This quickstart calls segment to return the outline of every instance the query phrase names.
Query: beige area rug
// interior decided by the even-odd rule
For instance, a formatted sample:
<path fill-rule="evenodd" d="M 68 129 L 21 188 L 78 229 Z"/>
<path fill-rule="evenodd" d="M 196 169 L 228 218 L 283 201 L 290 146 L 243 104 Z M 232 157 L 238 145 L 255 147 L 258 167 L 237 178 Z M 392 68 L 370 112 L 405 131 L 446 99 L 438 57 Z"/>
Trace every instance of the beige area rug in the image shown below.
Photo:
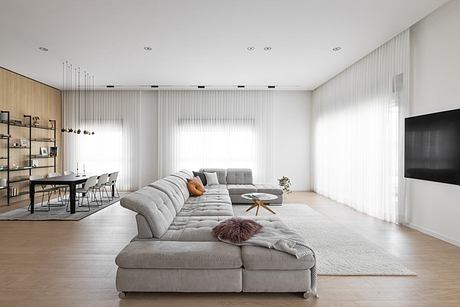
<path fill-rule="evenodd" d="M 287 225 L 300 234 L 311 248 L 315 251 L 317 259 L 317 269 L 319 275 L 367 275 L 410 276 L 416 274 L 403 265 L 397 258 L 384 251 L 383 249 L 358 234 L 318 212 L 306 205 L 289 204 L 281 206 L 271 206 L 270 208 L 274 210 L 279 218 Z M 252 216 L 256 213 L 254 209 L 250 212 L 245 212 L 249 205 L 233 205 L 235 215 L 248 215 Z M 273 214 L 261 208 L 258 215 L 271 215 Z"/>

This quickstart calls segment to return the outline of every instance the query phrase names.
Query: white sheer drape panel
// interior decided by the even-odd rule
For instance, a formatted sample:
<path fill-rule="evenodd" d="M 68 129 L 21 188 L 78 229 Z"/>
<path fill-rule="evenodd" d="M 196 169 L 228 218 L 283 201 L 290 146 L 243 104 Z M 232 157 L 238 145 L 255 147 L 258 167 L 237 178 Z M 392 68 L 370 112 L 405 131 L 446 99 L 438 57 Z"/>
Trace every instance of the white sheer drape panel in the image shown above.
<path fill-rule="evenodd" d="M 405 31 L 376 50 L 313 92 L 313 185 L 316 192 L 348 205 L 359 211 L 390 222 L 401 222 L 404 218 L 404 193 L 402 174 L 402 123 L 407 103 L 409 67 L 409 32 Z"/>
<path fill-rule="evenodd" d="M 159 111 L 158 115 L 159 123 L 159 163 L 158 168 L 161 177 L 182 168 L 197 170 L 203 167 L 215 167 L 220 168 L 243 167 L 252 168 L 255 180 L 261 182 L 273 182 L 272 163 L 272 142 L 273 93 L 266 91 L 191 91 L 169 90 L 159 92 Z"/>
<path fill-rule="evenodd" d="M 101 174 L 107 172 L 119 171 L 118 187 L 122 190 L 133 190 L 137 188 L 139 183 L 138 177 L 139 169 L 138 155 L 139 141 L 139 106 L 140 95 L 138 91 L 94 91 L 89 94 L 86 99 L 78 99 L 78 94 L 74 92 L 65 92 L 63 107 L 63 127 L 85 129 L 96 132 L 94 136 L 79 135 L 72 133 L 64 133 L 64 169 L 75 171 L 77 161 L 81 172 L 84 163 L 88 174 Z"/>

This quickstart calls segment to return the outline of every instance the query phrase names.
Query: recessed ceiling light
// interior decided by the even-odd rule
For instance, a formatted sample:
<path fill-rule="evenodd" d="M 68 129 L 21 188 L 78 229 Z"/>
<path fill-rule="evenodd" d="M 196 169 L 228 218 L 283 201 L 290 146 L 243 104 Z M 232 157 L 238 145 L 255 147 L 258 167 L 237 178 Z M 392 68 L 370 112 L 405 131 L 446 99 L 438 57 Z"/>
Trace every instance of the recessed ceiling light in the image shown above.
<path fill-rule="evenodd" d="M 152 49 L 152 47 L 147 46 L 143 48 L 145 49 L 143 50 L 147 51 L 151 51 Z"/>
<path fill-rule="evenodd" d="M 341 50 L 342 48 L 339 46 L 335 47 L 332 49 L 332 50 L 336 52 Z"/>
<path fill-rule="evenodd" d="M 268 51 L 272 50 L 272 47 L 268 46 L 266 47 L 263 48 L 265 49 L 263 50 Z"/>
<path fill-rule="evenodd" d="M 39 47 L 38 49 L 45 52 L 48 51 L 48 48 L 44 47 Z"/>
<path fill-rule="evenodd" d="M 248 49 L 246 50 L 250 51 L 254 51 L 255 49 L 255 47 L 251 46 L 246 48 Z"/>

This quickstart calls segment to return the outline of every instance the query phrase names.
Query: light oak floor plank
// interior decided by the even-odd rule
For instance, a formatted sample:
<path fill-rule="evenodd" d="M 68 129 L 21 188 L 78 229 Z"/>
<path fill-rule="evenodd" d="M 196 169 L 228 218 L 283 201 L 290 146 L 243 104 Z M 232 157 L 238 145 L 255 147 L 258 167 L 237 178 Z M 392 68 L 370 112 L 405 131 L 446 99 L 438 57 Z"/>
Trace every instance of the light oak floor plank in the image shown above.
<path fill-rule="evenodd" d="M 344 231 L 350 229 L 361 234 L 397 257 L 410 269 L 418 273 L 417 277 L 391 277 L 367 276 L 355 277 L 319 276 L 319 299 L 306 301 L 296 294 L 174 294 L 168 293 L 131 295 L 125 300 L 118 299 L 115 283 L 116 266 L 113 259 L 137 232 L 133 213 L 115 204 L 80 221 L 19 222 L 7 221 L 0 222 L 0 306 L 266 306 L 436 306 L 460 306 L 460 248 L 408 228 L 386 223 L 359 213 L 345 206 L 313 193 L 297 192 L 286 196 L 286 206 L 308 205 L 344 226 Z"/>

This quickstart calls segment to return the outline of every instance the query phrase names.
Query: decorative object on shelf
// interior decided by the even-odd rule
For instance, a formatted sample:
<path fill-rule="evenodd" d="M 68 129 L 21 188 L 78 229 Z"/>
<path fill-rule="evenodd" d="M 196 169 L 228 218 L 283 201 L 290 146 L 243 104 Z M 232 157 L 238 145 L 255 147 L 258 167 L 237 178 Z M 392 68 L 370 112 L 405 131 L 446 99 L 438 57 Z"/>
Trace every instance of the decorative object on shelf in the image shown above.
<path fill-rule="evenodd" d="M 85 111 L 89 103 L 91 103 L 93 107 L 93 116 L 94 114 L 94 91 L 95 87 L 94 82 L 94 76 L 91 76 L 88 72 L 84 71 L 82 76 L 80 67 L 75 67 L 66 61 L 62 63 L 62 83 L 63 93 L 62 98 L 63 102 L 66 101 L 75 99 L 85 104 Z M 67 128 L 63 127 L 61 130 L 62 133 L 70 133 L 88 135 L 95 135 L 95 132 L 86 128 L 86 121 L 84 121 L 84 129 L 78 128 Z M 81 125 L 81 119 L 75 111 L 75 117 L 73 121 L 76 125 Z"/>
<path fill-rule="evenodd" d="M 4 112 L 1 112 L 0 115 L 0 121 L 4 122 L 8 121 L 8 113 Z"/>
<path fill-rule="evenodd" d="M 29 145 L 29 143 L 27 139 L 21 138 L 20 141 L 20 147 L 28 147 Z"/>
<path fill-rule="evenodd" d="M 14 197 L 18 195 L 19 193 L 19 191 L 17 187 L 10 186 L 9 189 L 9 193 L 10 197 Z"/>
<path fill-rule="evenodd" d="M 0 187 L 6 187 L 7 185 L 7 179 L 5 178 L 0 178 Z"/>
<path fill-rule="evenodd" d="M 43 156 L 48 156 L 48 149 L 45 147 L 40 147 L 40 155 Z"/>
<path fill-rule="evenodd" d="M 22 121 L 18 120 L 10 120 L 10 124 L 12 125 L 16 125 L 20 126 L 22 125 Z"/>
<path fill-rule="evenodd" d="M 32 117 L 32 125 L 35 126 L 39 126 L 39 122 L 40 118 L 41 117 L 36 116 Z"/>
<path fill-rule="evenodd" d="M 31 159 L 30 161 L 31 165 L 28 166 L 37 167 L 39 166 L 39 163 L 37 159 Z"/>
<path fill-rule="evenodd" d="M 290 187 L 291 185 L 290 179 L 288 177 L 284 176 L 278 179 L 279 185 L 284 192 L 287 193 L 291 193 Z"/>
<path fill-rule="evenodd" d="M 49 156 L 52 157 L 56 157 L 58 152 L 58 147 L 56 146 L 52 146 L 48 149 L 50 149 L 49 152 Z"/>

